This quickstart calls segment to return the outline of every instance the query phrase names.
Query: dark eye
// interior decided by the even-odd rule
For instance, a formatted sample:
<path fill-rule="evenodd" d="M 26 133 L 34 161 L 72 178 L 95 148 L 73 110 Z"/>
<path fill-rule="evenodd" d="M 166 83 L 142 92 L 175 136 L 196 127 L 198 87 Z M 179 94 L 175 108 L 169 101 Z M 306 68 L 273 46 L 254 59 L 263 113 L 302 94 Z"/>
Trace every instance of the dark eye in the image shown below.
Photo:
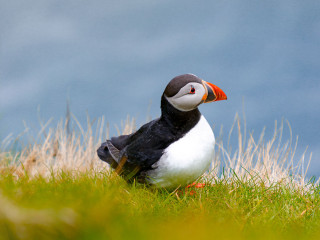
<path fill-rule="evenodd" d="M 194 94 L 195 93 L 195 89 L 191 84 L 191 90 L 190 88 L 189 94 Z"/>

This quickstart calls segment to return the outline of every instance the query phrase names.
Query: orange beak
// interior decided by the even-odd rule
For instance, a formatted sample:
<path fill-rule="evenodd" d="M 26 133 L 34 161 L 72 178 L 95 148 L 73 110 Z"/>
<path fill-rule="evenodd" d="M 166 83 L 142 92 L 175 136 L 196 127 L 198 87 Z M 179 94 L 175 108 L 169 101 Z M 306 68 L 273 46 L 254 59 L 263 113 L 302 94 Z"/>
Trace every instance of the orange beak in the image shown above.
<path fill-rule="evenodd" d="M 202 80 L 204 86 L 206 91 L 202 99 L 204 103 L 206 103 L 223 100 L 227 100 L 227 96 L 226 95 L 220 88 L 213 84 Z"/>

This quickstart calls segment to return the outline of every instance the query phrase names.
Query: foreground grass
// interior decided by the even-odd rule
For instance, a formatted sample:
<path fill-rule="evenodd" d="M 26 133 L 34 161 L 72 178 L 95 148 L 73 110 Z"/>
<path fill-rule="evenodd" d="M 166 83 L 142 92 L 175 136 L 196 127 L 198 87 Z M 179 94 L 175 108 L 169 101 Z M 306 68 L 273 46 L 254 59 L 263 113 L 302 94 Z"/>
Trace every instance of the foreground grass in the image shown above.
<path fill-rule="evenodd" d="M 294 160 L 297 144 L 291 138 L 283 143 L 282 136 L 284 125 L 275 123 L 274 136 L 268 140 L 264 138 L 264 131 L 256 141 L 251 134 L 246 134 L 245 123 L 243 128 L 237 115 L 229 134 L 227 144 L 223 139 L 223 134 L 217 138 L 216 152 L 210 172 L 199 181 L 208 183 L 204 189 L 188 189 L 186 193 L 181 190 L 170 192 L 163 189 L 158 190 L 146 188 L 142 185 L 127 185 L 123 180 L 106 169 L 106 164 L 98 159 L 96 150 L 108 136 L 108 129 L 104 124 L 104 117 L 92 122 L 88 116 L 87 127 L 82 127 L 78 121 L 68 116 L 66 120 L 60 121 L 56 127 L 49 128 L 50 121 L 41 124 L 40 132 L 33 133 L 26 129 L 31 143 L 17 147 L 21 137 L 9 136 L 2 141 L 0 147 L 0 239 L 192 239 L 320 239 L 320 193 L 319 180 L 312 183 L 306 178 L 305 157 L 304 153 L 298 162 Z M 128 118 L 119 134 L 128 134 L 135 131 L 135 121 Z M 237 128 L 238 147 L 232 151 L 229 143 L 233 128 Z M 289 126 L 290 136 L 292 136 L 290 124 Z"/>
<path fill-rule="evenodd" d="M 128 185 L 118 177 L 107 171 L 79 173 L 62 172 L 49 178 L 37 177 L 29 178 L 25 175 L 18 178 L 9 172 L 2 172 L 0 179 L 0 239 L 180 239 L 184 238 L 191 239 L 319 239 L 320 235 L 320 191 L 319 186 L 310 184 L 308 190 L 293 188 L 287 184 L 277 183 L 268 187 L 256 179 L 249 181 L 242 181 L 236 177 L 229 179 L 211 179 L 210 183 L 205 188 L 195 190 L 195 194 L 148 189 L 143 186 Z"/>

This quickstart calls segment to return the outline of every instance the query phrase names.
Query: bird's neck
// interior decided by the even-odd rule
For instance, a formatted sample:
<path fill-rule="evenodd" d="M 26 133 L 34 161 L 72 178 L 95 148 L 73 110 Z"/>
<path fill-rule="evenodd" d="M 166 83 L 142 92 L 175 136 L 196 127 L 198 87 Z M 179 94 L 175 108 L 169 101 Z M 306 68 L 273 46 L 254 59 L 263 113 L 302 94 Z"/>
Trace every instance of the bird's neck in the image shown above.
<path fill-rule="evenodd" d="M 189 111 L 180 111 L 170 104 L 164 95 L 162 95 L 161 102 L 161 121 L 167 122 L 165 123 L 172 126 L 176 129 L 180 129 L 183 128 L 187 130 L 187 131 L 194 127 L 198 122 L 201 116 L 201 114 L 197 107 L 196 109 Z"/>

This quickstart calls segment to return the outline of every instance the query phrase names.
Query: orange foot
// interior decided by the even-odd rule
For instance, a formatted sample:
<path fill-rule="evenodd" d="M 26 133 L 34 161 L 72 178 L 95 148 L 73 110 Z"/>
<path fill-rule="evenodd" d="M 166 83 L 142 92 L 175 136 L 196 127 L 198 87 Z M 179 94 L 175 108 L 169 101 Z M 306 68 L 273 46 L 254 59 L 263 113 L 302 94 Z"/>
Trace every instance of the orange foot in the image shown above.
<path fill-rule="evenodd" d="M 199 188 L 204 188 L 206 184 L 204 183 L 199 183 L 193 182 L 195 183 L 190 184 L 187 186 L 185 187 L 188 188 L 192 187 Z"/>
<path fill-rule="evenodd" d="M 188 188 L 204 188 L 206 184 L 204 183 L 199 183 L 193 182 L 195 183 L 190 184 L 185 187 L 185 190 L 179 189 L 178 189 L 176 194 L 178 195 L 176 196 L 183 194 L 189 194 L 191 196 L 196 195 L 196 191 L 194 190 L 189 190 L 187 191 Z"/>

